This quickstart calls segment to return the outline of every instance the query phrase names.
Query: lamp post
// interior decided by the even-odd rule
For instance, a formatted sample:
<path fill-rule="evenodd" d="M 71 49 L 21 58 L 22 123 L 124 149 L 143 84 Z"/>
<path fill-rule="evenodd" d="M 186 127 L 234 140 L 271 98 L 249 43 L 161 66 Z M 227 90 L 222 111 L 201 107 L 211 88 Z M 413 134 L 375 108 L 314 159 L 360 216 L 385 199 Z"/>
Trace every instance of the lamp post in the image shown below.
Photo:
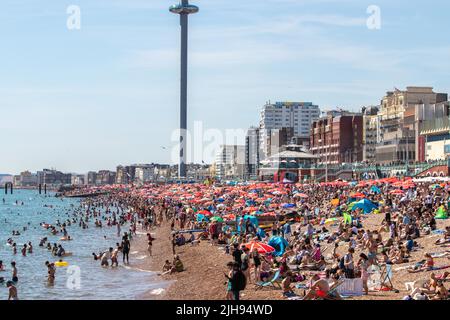
<path fill-rule="evenodd" d="M 188 15 L 197 13 L 199 10 L 198 6 L 190 5 L 188 0 L 181 0 L 180 4 L 171 6 L 169 10 L 172 13 L 180 15 L 181 37 L 181 64 L 180 97 L 180 143 L 179 166 L 178 170 L 179 178 L 186 178 L 186 172 L 187 134 L 187 72 L 188 50 Z"/>

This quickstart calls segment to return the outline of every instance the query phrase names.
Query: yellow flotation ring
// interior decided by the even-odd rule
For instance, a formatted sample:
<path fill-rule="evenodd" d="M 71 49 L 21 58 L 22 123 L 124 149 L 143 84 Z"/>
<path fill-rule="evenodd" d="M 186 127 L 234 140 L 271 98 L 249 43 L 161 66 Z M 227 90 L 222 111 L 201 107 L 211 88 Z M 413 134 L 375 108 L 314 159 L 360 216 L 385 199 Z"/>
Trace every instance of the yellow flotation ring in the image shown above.
<path fill-rule="evenodd" d="M 64 261 L 58 261 L 54 263 L 56 267 L 66 267 L 70 264 L 68 262 Z"/>

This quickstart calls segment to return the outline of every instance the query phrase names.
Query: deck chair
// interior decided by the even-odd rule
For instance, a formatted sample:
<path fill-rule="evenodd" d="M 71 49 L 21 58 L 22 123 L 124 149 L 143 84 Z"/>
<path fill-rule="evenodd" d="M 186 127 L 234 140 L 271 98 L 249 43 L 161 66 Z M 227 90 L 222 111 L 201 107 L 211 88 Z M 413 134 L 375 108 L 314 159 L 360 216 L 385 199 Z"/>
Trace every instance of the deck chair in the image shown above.
<path fill-rule="evenodd" d="M 381 278 L 380 276 L 381 282 L 380 287 L 383 288 L 388 288 L 392 291 L 395 291 L 392 281 L 392 265 L 388 264 L 385 264 L 382 269 L 381 272 Z"/>
<path fill-rule="evenodd" d="M 333 296 L 336 292 L 337 293 L 338 288 L 344 283 L 344 280 L 339 280 L 331 286 L 328 292 L 328 296 L 325 298 L 322 299 L 325 300 L 338 300 Z"/>
<path fill-rule="evenodd" d="M 270 280 L 265 282 L 263 281 L 261 281 L 255 284 L 255 286 L 256 290 L 265 288 L 269 287 L 272 288 L 276 288 L 281 289 L 281 283 L 280 285 L 281 275 L 279 269 Z"/>

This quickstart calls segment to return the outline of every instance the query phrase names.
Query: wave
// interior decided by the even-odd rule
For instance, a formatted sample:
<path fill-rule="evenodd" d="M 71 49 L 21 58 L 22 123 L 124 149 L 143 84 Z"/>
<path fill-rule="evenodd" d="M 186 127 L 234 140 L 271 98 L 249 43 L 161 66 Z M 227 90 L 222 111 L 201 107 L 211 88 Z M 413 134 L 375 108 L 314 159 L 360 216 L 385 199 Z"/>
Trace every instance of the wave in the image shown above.
<path fill-rule="evenodd" d="M 123 266 L 125 269 L 130 270 L 137 271 L 141 272 L 150 273 L 154 274 L 155 272 L 148 270 L 146 270 L 134 267 L 127 266 Z"/>

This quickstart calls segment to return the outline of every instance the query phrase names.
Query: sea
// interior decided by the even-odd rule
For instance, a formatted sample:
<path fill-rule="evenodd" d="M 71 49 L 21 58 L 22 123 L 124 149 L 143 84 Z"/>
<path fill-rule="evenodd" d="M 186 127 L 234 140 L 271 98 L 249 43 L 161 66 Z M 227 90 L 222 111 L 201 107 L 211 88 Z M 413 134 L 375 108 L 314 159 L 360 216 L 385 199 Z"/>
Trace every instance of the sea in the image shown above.
<path fill-rule="evenodd" d="M 0 273 L 0 278 L 4 278 L 4 283 L 0 285 L 0 300 L 8 299 L 8 290 L 5 282 L 11 279 L 11 262 L 15 260 L 18 271 L 18 281 L 17 285 L 19 299 L 30 300 L 136 300 L 143 299 L 143 294 L 149 292 L 162 293 L 167 284 L 159 279 L 156 273 L 132 267 L 144 258 L 131 247 L 130 266 L 123 266 L 120 253 L 118 268 L 102 268 L 99 261 L 94 260 L 92 254 L 104 251 L 121 240 L 115 227 L 96 228 L 93 220 L 89 221 L 89 228 L 84 230 L 76 224 L 67 227 L 68 234 L 75 240 L 69 241 L 59 241 L 61 234 L 53 236 L 49 231 L 39 225 L 44 222 L 54 224 L 58 219 L 62 222 L 68 219 L 68 215 L 80 205 L 80 200 L 72 198 L 57 198 L 51 193 L 40 195 L 37 190 L 15 190 L 12 195 L 0 194 L 0 258 L 6 270 Z M 45 248 L 39 246 L 40 238 L 47 237 L 49 242 L 61 244 L 67 252 L 73 252 L 72 256 L 63 259 L 69 263 L 67 267 L 57 267 L 55 285 L 50 287 L 47 284 L 47 272 L 46 261 L 54 262 L 60 259 L 55 257 Z M 33 246 L 33 253 L 22 256 L 21 251 L 23 244 L 31 241 Z M 7 238 L 13 238 L 17 245 L 18 253 L 14 255 L 11 246 L 7 244 Z M 12 230 L 20 231 L 20 236 L 12 236 Z M 128 226 L 123 226 L 122 231 L 128 230 Z"/>

